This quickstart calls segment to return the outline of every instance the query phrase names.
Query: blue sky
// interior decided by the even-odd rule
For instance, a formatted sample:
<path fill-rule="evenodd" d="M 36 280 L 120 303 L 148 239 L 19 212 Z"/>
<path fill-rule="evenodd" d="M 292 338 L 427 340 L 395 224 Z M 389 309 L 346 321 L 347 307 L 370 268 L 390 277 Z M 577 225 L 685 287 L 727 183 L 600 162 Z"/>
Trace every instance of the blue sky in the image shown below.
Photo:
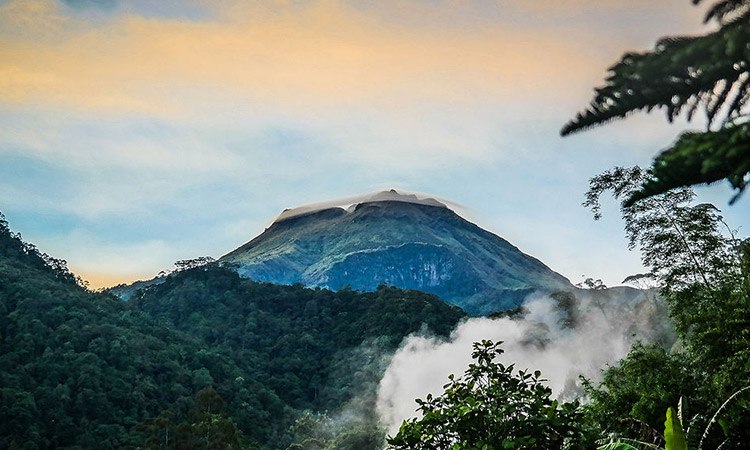
<path fill-rule="evenodd" d="M 220 256 L 259 234 L 283 208 L 390 188 L 432 194 L 464 205 L 468 218 L 502 236 L 577 283 L 584 274 L 614 284 L 640 269 L 637 253 L 628 252 L 616 208 L 611 204 L 599 223 L 581 205 L 588 178 L 615 165 L 646 164 L 682 130 L 702 124 L 668 124 L 658 111 L 563 139 L 558 134 L 561 125 L 586 105 L 611 64 L 626 50 L 645 50 L 665 34 L 702 32 L 701 11 L 687 0 L 453 1 L 182 1 L 6 0 L 0 2 L 0 208 L 15 230 L 50 254 L 66 259 L 74 270 L 97 286 L 149 277 L 180 259 L 205 255 Z M 723 184 L 700 190 L 701 200 L 716 203 L 735 227 L 749 222 L 747 197 L 728 208 L 729 188 Z"/>

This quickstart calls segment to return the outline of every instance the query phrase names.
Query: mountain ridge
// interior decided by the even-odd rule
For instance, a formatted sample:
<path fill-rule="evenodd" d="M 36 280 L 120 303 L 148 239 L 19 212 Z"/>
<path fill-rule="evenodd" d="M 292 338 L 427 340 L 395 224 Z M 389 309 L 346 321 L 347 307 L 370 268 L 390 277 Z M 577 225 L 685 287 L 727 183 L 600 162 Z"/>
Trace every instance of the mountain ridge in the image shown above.
<path fill-rule="evenodd" d="M 452 202 L 423 194 L 399 192 L 395 189 L 391 189 L 386 191 L 378 191 L 371 193 L 314 203 L 291 208 L 285 208 L 275 220 L 274 223 L 284 221 L 299 216 L 318 212 L 329 209 L 339 210 L 340 209 L 346 212 L 350 212 L 361 204 L 385 201 L 390 201 L 425 205 L 445 208 L 449 208 L 448 204 L 453 204 Z"/>

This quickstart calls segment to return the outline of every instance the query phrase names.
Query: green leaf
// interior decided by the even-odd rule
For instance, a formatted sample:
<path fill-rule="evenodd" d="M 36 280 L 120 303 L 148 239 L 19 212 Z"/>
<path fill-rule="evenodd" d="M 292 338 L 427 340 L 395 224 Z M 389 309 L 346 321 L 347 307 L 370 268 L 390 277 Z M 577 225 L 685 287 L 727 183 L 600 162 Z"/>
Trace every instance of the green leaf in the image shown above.
<path fill-rule="evenodd" d="M 666 418 L 664 436 L 666 444 L 665 446 L 665 450 L 688 450 L 686 439 L 680 420 L 675 413 L 673 408 L 669 407 L 666 414 Z"/>
<path fill-rule="evenodd" d="M 729 425 L 727 420 L 723 418 L 721 418 L 717 420 L 717 422 L 720 426 L 726 438 L 727 437 L 729 436 Z"/>
<path fill-rule="evenodd" d="M 743 123 L 735 125 L 729 125 L 717 131 L 695 132 L 684 132 L 672 146 L 657 156 L 653 164 L 650 176 L 639 190 L 633 193 L 626 201 L 627 206 L 633 205 L 636 201 L 666 192 L 676 188 L 700 184 L 709 184 L 724 179 L 728 180 L 737 193 L 731 202 L 735 201 L 744 190 L 747 183 L 746 178 L 750 170 L 750 124 Z"/>

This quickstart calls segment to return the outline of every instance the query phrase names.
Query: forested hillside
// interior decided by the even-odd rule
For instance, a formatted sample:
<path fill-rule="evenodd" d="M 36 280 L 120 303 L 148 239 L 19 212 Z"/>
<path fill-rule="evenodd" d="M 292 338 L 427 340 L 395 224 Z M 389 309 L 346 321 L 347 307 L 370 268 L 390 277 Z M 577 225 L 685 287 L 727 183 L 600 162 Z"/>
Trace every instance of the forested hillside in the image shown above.
<path fill-rule="evenodd" d="M 232 271 L 216 267 L 203 267 L 174 274 L 162 285 L 152 288 L 130 303 L 82 288 L 61 260 L 49 258 L 11 232 L 4 218 L 0 225 L 0 448 L 284 448 L 295 439 L 291 427 L 304 410 L 334 410 L 356 396 L 367 398 L 361 387 L 374 386 L 380 376 L 383 352 L 394 349 L 404 336 L 425 326 L 440 334 L 448 333 L 464 313 L 429 295 L 386 288 L 365 295 L 345 290 L 336 294 L 326 291 L 258 284 L 240 278 Z"/>
<path fill-rule="evenodd" d="M 162 284 L 150 288 L 132 301 L 133 308 L 146 312 L 149 316 L 166 320 L 170 325 L 199 339 L 207 345 L 230 350 L 235 359 L 247 361 L 263 375 L 255 378 L 276 392 L 288 404 L 296 408 L 335 409 L 369 383 L 374 385 L 379 379 L 380 365 L 384 363 L 378 359 L 361 359 L 355 350 L 363 344 L 374 350 L 373 354 L 379 356 L 394 351 L 404 336 L 423 327 L 439 335 L 447 336 L 464 313 L 459 308 L 448 306 L 436 297 L 414 291 L 405 291 L 383 286 L 373 293 L 360 293 L 345 289 L 335 293 L 328 290 L 258 283 L 241 278 L 232 270 L 211 265 L 172 275 Z"/>

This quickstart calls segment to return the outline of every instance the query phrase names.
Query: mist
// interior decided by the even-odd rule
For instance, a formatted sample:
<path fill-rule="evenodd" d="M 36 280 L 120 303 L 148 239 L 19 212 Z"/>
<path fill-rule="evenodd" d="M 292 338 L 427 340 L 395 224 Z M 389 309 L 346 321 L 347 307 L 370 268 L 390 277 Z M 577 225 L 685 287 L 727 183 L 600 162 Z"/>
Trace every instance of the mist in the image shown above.
<path fill-rule="evenodd" d="M 636 341 L 671 346 L 674 342 L 674 332 L 665 307 L 655 292 L 621 287 L 602 290 L 579 290 L 569 293 L 559 293 L 552 296 L 536 293 L 527 297 L 520 310 L 509 316 L 490 318 L 470 318 L 459 324 L 447 340 L 422 333 L 407 336 L 393 357 L 380 382 L 377 395 L 377 412 L 381 422 L 391 434 L 395 433 L 403 420 L 417 416 L 415 398 L 424 398 L 429 392 L 435 396 L 441 394 L 450 374 L 462 375 L 471 361 L 472 343 L 487 339 L 503 342 L 502 347 L 505 353 L 497 360 L 506 365 L 515 364 L 516 369 L 540 370 L 556 397 L 567 400 L 581 396 L 579 375 L 598 381 L 603 370 L 625 356 Z"/>

